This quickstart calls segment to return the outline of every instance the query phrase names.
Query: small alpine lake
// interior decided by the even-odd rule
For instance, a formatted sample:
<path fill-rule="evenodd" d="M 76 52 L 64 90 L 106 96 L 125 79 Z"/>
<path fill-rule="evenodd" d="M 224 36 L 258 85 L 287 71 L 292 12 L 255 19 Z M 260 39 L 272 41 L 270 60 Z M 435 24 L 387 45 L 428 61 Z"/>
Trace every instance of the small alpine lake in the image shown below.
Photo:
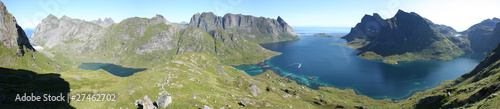
<path fill-rule="evenodd" d="M 147 70 L 146 68 L 128 68 L 113 64 L 103 63 L 83 63 L 77 67 L 78 69 L 91 70 L 98 71 L 96 70 L 102 69 L 116 76 L 123 77 L 125 77 L 133 75 L 134 73 L 142 71 Z"/>
<path fill-rule="evenodd" d="M 347 43 L 344 39 L 332 37 L 316 37 L 310 32 L 309 34 L 298 34 L 303 40 L 281 42 L 275 43 L 261 44 L 264 48 L 283 53 L 261 63 L 256 65 L 234 66 L 236 69 L 245 71 L 248 74 L 253 76 L 261 73 L 266 70 L 274 70 L 278 75 L 282 76 L 289 75 L 286 77 L 296 81 L 300 84 L 306 85 L 312 88 L 325 85 L 342 89 L 348 88 L 353 89 L 359 94 L 368 96 L 377 99 L 389 98 L 394 99 L 402 99 L 410 95 L 414 92 L 429 89 L 434 87 L 446 80 L 452 80 L 457 78 L 473 69 L 487 55 L 483 54 L 465 54 L 451 60 L 443 61 L 432 60 L 424 61 L 401 62 L 397 65 L 386 64 L 378 60 L 370 60 L 361 58 L 355 55 L 361 51 L 337 44 Z M 340 35 L 327 32 L 324 33 L 331 35 Z M 296 30 L 297 33 L 308 33 L 297 30 Z"/>

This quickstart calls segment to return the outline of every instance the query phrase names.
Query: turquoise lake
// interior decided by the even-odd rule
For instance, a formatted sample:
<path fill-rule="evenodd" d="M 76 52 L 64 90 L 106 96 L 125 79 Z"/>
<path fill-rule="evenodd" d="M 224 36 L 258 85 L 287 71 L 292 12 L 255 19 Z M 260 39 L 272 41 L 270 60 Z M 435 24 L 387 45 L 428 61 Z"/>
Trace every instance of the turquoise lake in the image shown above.
<path fill-rule="evenodd" d="M 361 58 L 355 55 L 360 51 L 348 47 L 334 44 L 339 44 L 346 43 L 345 39 L 330 37 L 316 37 L 312 34 L 299 34 L 302 40 L 264 44 L 260 44 L 265 48 L 282 53 L 281 55 L 275 56 L 263 63 L 255 65 L 235 66 L 238 70 L 243 70 L 250 75 L 256 75 L 261 73 L 266 70 L 274 70 L 278 75 L 282 76 L 292 74 L 288 78 L 295 80 L 300 84 L 306 85 L 312 88 L 325 85 L 342 89 L 348 88 L 353 89 L 359 94 L 368 96 L 377 99 L 387 98 L 398 99 L 402 99 L 410 95 L 414 92 L 429 89 L 434 87 L 445 80 L 453 80 L 473 69 L 487 55 L 483 54 L 466 54 L 447 61 L 439 61 L 435 60 L 425 61 L 401 62 L 397 65 L 392 65 L 383 63 L 379 60 L 370 60 Z M 332 35 L 339 35 L 332 33 L 334 31 L 313 31 L 316 32 L 323 32 Z M 299 28 L 295 33 L 306 33 L 312 30 L 301 31 Z M 269 64 L 269 68 L 262 67 Z"/>
<path fill-rule="evenodd" d="M 147 70 L 146 68 L 128 68 L 113 64 L 101 63 L 83 63 L 77 67 L 78 69 L 91 70 L 98 71 L 96 70 L 102 69 L 116 76 L 123 77 L 125 77 L 133 75 L 134 73 L 142 71 Z"/>

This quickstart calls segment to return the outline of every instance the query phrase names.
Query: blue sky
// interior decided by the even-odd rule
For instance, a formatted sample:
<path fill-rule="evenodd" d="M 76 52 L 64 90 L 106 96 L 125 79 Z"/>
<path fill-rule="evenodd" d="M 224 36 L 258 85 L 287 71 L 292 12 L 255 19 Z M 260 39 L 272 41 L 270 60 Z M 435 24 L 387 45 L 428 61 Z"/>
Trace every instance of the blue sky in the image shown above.
<path fill-rule="evenodd" d="M 408 12 L 413 11 L 431 20 L 435 23 L 448 25 L 460 31 L 467 29 L 468 27 L 485 19 L 496 17 L 500 17 L 500 0 L 160 0 L 66 0 L 3 0 L 9 12 L 15 16 L 19 24 L 24 28 L 34 28 L 44 18 L 49 14 L 53 14 L 59 18 L 65 15 L 72 18 L 82 19 L 87 21 L 110 17 L 117 22 L 130 17 L 145 17 L 149 18 L 158 14 L 162 15 L 171 22 L 189 21 L 193 14 L 201 12 L 213 12 L 217 15 L 222 16 L 227 13 L 241 14 L 274 18 L 281 16 L 289 24 L 296 27 L 303 26 L 338 27 L 353 27 L 358 23 L 365 14 L 379 13 L 382 17 L 387 18 L 394 16 L 398 9 L 402 9 Z"/>

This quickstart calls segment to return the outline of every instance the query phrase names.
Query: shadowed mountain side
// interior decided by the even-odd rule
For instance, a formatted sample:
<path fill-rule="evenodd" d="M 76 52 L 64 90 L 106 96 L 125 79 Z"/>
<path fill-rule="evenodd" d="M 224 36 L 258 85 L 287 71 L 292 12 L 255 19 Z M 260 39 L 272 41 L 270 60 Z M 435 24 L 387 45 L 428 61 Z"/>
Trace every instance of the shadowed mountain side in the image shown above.
<path fill-rule="evenodd" d="M 62 75 L 53 73 L 47 74 L 38 74 L 34 72 L 27 70 L 23 70 L 21 69 L 17 70 L 5 68 L 0 67 L 0 105 L 2 105 L 2 108 L 12 108 L 10 109 L 19 108 L 74 108 L 65 101 L 60 101 L 54 102 L 43 101 L 44 97 L 42 96 L 45 94 L 55 95 L 59 95 L 62 93 L 63 96 L 65 96 L 70 92 L 69 83 L 60 77 Z M 41 96 L 41 101 L 33 101 L 29 102 L 25 101 L 15 101 L 17 94 L 23 96 L 25 92 L 28 97 L 32 92 L 34 96 Z M 67 100 L 67 98 L 64 99 Z"/>
<path fill-rule="evenodd" d="M 397 64 L 397 61 L 404 61 L 427 60 L 435 59 L 440 60 L 448 60 L 458 56 L 465 52 L 454 43 L 462 43 L 459 41 L 453 42 L 441 33 L 451 34 L 455 33 L 453 29 L 442 25 L 437 25 L 422 17 L 416 13 L 412 12 L 409 13 L 399 10 L 393 18 L 387 19 L 382 19 L 376 12 L 372 16 L 366 15 L 362 18 L 361 22 L 351 29 L 351 32 L 342 38 L 346 39 L 349 42 L 344 45 L 363 51 L 357 55 L 368 59 L 380 59 L 386 63 Z"/>

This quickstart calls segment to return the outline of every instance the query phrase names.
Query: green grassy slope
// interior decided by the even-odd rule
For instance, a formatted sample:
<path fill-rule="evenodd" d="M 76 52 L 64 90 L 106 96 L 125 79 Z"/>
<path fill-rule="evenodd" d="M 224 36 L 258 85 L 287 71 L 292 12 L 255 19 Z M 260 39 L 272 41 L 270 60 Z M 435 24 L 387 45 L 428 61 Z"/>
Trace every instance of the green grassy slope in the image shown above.
<path fill-rule="evenodd" d="M 93 62 L 112 63 L 122 65 L 129 67 L 151 67 L 168 62 L 174 55 L 186 52 L 201 52 L 206 51 L 217 54 L 223 64 L 236 65 L 257 63 L 278 54 L 278 53 L 267 50 L 256 44 L 247 41 L 239 35 L 231 34 L 218 30 L 213 30 L 215 34 L 210 34 L 194 27 L 183 27 L 168 25 L 157 21 L 163 20 L 155 17 L 150 19 L 134 17 L 126 19 L 119 23 L 111 25 L 110 27 L 104 28 L 86 21 L 82 21 L 65 17 L 60 19 L 52 18 L 49 16 L 45 22 L 40 25 L 34 40 L 37 44 L 44 45 L 45 49 L 43 51 L 56 56 L 56 61 L 66 62 L 71 65 L 86 62 Z M 69 29 L 60 27 L 54 28 L 45 27 L 46 22 L 47 25 L 66 24 L 70 24 L 68 28 L 92 28 L 85 31 L 78 29 Z M 50 37 L 60 37 L 63 41 L 53 41 Z M 49 42 L 55 42 L 55 44 L 47 45 Z M 66 60 L 72 60 L 74 63 L 69 62 Z M 84 27 L 79 27 L 83 25 L 87 25 Z M 49 28 L 47 31 L 43 28 Z"/>
<path fill-rule="evenodd" d="M 155 67 L 128 77 L 117 77 L 101 70 L 97 71 L 77 70 L 61 73 L 62 77 L 69 82 L 72 90 L 71 94 L 84 93 L 90 93 L 97 91 L 100 93 L 109 93 L 118 94 L 116 101 L 112 102 L 71 102 L 71 106 L 77 107 L 96 108 L 105 108 L 109 107 L 120 108 L 135 108 L 134 101 L 141 99 L 146 95 L 155 101 L 160 93 L 165 94 L 161 87 L 167 92 L 172 95 L 172 103 L 166 108 L 201 108 L 205 105 L 215 108 L 225 107 L 230 104 L 232 108 L 244 108 L 237 103 L 241 102 L 246 104 L 245 108 L 328 108 L 337 107 L 354 108 L 354 106 L 358 106 L 374 108 L 391 107 L 392 103 L 389 99 L 381 100 L 375 100 L 366 96 L 358 95 L 351 89 L 343 90 L 327 87 L 321 87 L 320 90 L 314 90 L 297 84 L 293 81 L 276 75 L 271 71 L 267 71 L 257 76 L 250 76 L 229 66 L 223 65 L 216 61 L 216 57 L 207 52 L 201 53 L 186 53 L 177 55 L 169 63 L 161 65 Z M 255 85 L 261 90 L 253 94 L 250 89 L 251 84 Z"/>
<path fill-rule="evenodd" d="M 453 81 L 446 81 L 434 88 L 421 92 L 417 92 L 417 94 L 404 101 L 400 101 L 399 105 L 403 107 L 424 108 L 457 108 L 461 107 L 484 108 L 495 108 L 499 107 L 500 97 L 495 97 L 500 94 L 500 54 L 500 47 L 498 47 L 492 52 L 482 61 L 478 65 L 475 69 Z"/>

